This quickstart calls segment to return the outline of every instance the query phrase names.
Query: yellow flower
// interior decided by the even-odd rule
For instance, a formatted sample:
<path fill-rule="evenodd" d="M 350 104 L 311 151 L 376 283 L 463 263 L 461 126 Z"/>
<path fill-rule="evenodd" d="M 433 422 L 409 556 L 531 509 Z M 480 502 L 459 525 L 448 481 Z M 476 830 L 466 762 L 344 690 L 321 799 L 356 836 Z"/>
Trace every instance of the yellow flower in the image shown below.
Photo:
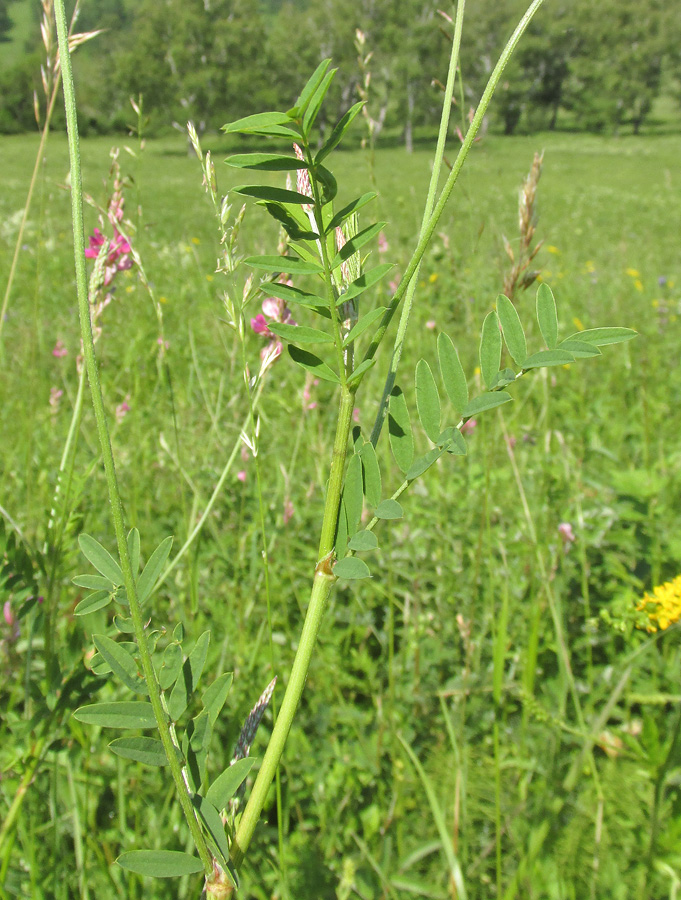
<path fill-rule="evenodd" d="M 200 243 L 200 239 L 197 237 L 192 237 L 192 243 L 195 245 L 199 245 Z"/>
<path fill-rule="evenodd" d="M 634 282 L 634 286 L 637 291 L 642 292 L 643 290 L 643 285 L 640 279 L 636 278 Z"/>
<path fill-rule="evenodd" d="M 479 366 L 475 368 L 474 373 L 476 376 L 481 374 L 481 370 Z"/>
<path fill-rule="evenodd" d="M 126 293 L 131 293 L 134 291 L 134 287 L 133 285 L 129 285 L 127 286 L 126 287 Z"/>
<path fill-rule="evenodd" d="M 560 254 L 560 251 L 556 246 L 552 245 L 548 245 L 546 248 L 548 252 L 555 255 Z"/>
<path fill-rule="evenodd" d="M 658 299 L 654 299 L 651 301 L 651 305 L 655 308 L 657 308 L 659 306 L 660 302 L 660 300 Z"/>
<path fill-rule="evenodd" d="M 588 259 L 585 263 L 584 268 L 585 272 L 590 273 L 596 272 L 596 268 L 594 262 Z"/>
<path fill-rule="evenodd" d="M 438 273 L 435 273 L 435 272 L 430 274 L 429 279 L 429 283 L 433 284 L 437 281 L 439 277 Z"/>
<path fill-rule="evenodd" d="M 159 302 L 164 304 L 167 303 L 167 298 L 164 296 L 160 296 L 159 298 Z"/>
<path fill-rule="evenodd" d="M 207 274 L 206 276 L 206 280 L 209 282 L 211 282 L 214 280 L 214 276 L 211 274 Z"/>
<path fill-rule="evenodd" d="M 572 321 L 573 321 L 574 326 L 580 331 L 584 331 L 584 326 L 580 319 L 576 317 L 574 317 Z"/>
<path fill-rule="evenodd" d="M 650 632 L 655 632 L 659 629 L 664 630 L 681 619 L 681 574 L 673 580 L 657 586 L 653 590 L 652 595 L 646 592 L 636 605 L 636 610 L 646 612 L 649 621 L 645 629 Z"/>
<path fill-rule="evenodd" d="M 640 273 L 637 269 L 633 268 L 627 268 L 625 271 L 627 275 L 628 275 L 633 278 L 638 278 L 640 277 Z"/>

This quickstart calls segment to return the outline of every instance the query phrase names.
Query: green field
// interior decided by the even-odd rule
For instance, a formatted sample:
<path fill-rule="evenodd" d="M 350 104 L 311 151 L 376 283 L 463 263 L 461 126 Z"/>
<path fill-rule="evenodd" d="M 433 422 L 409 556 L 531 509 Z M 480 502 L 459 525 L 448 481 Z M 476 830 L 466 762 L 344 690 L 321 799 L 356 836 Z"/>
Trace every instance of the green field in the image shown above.
<path fill-rule="evenodd" d="M 606 324 L 634 327 L 638 339 L 573 364 L 538 370 L 510 388 L 515 402 L 479 417 L 465 457 L 443 457 L 401 500 L 406 517 L 377 527 L 380 550 L 368 555 L 373 579 L 335 588 L 282 766 L 283 851 L 279 852 L 274 791 L 242 874 L 243 898 L 456 898 L 443 845 L 455 848 L 470 898 L 668 898 L 681 887 L 680 646 L 676 627 L 655 636 L 632 630 L 626 613 L 644 592 L 681 573 L 681 365 L 681 191 L 677 136 L 605 138 L 564 133 L 514 138 L 488 136 L 475 147 L 424 261 L 399 381 L 414 409 L 414 366 L 422 356 L 436 369 L 436 335 L 451 335 L 475 394 L 479 328 L 501 289 L 507 265 L 502 236 L 518 246 L 517 192 L 537 150 L 546 151 L 538 193 L 537 237 L 545 242 L 534 263 L 556 296 L 562 335 Z M 241 429 L 247 407 L 237 340 L 225 322 L 215 217 L 201 187 L 200 166 L 181 137 L 150 143 L 134 158 L 121 149 L 127 215 L 137 227 L 133 240 L 161 309 L 167 353 L 159 358 L 159 318 L 134 268 L 119 275 L 97 347 L 128 526 L 140 528 L 143 556 L 171 533 L 178 549 L 203 511 Z M 234 671 L 234 686 L 213 738 L 210 763 L 219 772 L 230 759 L 242 722 L 274 673 L 284 682 L 295 651 L 314 569 L 336 408 L 333 386 L 313 383 L 284 354 L 271 369 L 260 406 L 259 494 L 255 459 L 238 457 L 199 539 L 152 601 L 155 626 L 182 622 L 191 641 L 211 629 L 207 673 Z M 106 747 L 112 735 L 66 717 L 45 748 L 10 839 L 0 850 L 0 897 L 198 898 L 198 880 L 145 882 L 113 865 L 121 851 L 142 847 L 184 849 L 188 836 L 162 771 L 116 758 Z M 17 526 L 34 561 L 41 551 L 78 383 L 79 334 L 74 283 L 66 140 L 55 133 L 49 139 L 0 340 L 0 501 L 7 535 Z M 83 530 L 113 550 L 113 535 L 95 425 L 87 404 L 77 451 L 64 544 L 54 577 L 55 638 L 62 672 L 83 671 L 94 633 L 108 628 L 108 612 L 72 616 L 84 593 L 70 579 L 88 569 L 76 542 Z M 5 815 L 32 758 L 44 674 L 41 608 L 34 607 L 15 634 L 4 620 L 0 656 L 0 801 Z M 387 259 L 403 272 L 420 222 L 432 151 L 423 147 L 410 156 L 400 149 L 378 150 L 374 174 L 378 201 L 361 213 L 363 223 L 386 220 Z M 0 269 L 3 293 L 38 141 L 26 136 L 1 139 Z M 341 205 L 373 185 L 368 154 L 353 150 L 333 158 Z M 105 205 L 110 138 L 83 142 L 85 192 Z M 250 202 L 239 241 L 241 254 L 276 253 L 277 228 Z M 366 378 L 357 402 L 359 424 L 367 438 L 388 363 L 384 356 Z M 229 149 L 212 137 L 204 146 L 213 152 L 222 193 L 245 178 L 221 164 Z M 540 349 L 532 286 L 516 302 L 532 348 Z M 444 839 L 405 743 L 420 761 L 442 807 Z M 395 490 L 401 478 L 384 439 L 377 448 L 386 491 Z M 260 513 L 265 519 L 272 626 L 269 633 Z M 251 754 L 261 757 L 272 720 L 268 712 Z M 261 339 L 248 334 L 249 365 L 257 369 Z M 389 298 L 383 281 L 366 303 L 379 306 Z M 570 523 L 576 540 L 563 545 L 559 524 Z M 127 699 L 108 684 L 99 699 Z M 86 209 L 86 235 L 97 225 L 96 212 Z M 49 575 L 35 568 L 41 596 Z M 130 410 L 118 421 L 113 411 L 125 401 Z M 69 354 L 52 355 L 58 340 Z"/>

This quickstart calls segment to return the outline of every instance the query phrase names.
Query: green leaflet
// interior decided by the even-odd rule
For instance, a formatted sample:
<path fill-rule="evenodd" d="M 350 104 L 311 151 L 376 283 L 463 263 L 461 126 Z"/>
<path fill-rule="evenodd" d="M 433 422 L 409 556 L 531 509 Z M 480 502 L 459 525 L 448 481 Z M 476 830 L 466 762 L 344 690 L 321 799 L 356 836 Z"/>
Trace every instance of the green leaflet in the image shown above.
<path fill-rule="evenodd" d="M 431 441 L 436 442 L 440 432 L 441 407 L 440 400 L 433 374 L 427 362 L 423 358 L 417 363 L 415 377 L 416 402 L 420 420 L 427 435 Z"/>
<path fill-rule="evenodd" d="M 352 536 L 357 530 L 362 511 L 363 499 L 362 463 L 359 455 L 355 453 L 351 456 L 347 468 L 343 490 L 343 496 L 347 517 L 348 535 Z"/>
<path fill-rule="evenodd" d="M 214 726 L 226 701 L 228 695 L 232 685 L 233 677 L 232 673 L 224 673 L 218 676 L 208 688 L 202 693 L 202 703 L 210 718 L 211 724 Z"/>
<path fill-rule="evenodd" d="M 456 350 L 448 335 L 443 332 L 438 337 L 438 356 L 443 383 L 448 396 L 455 409 L 460 412 L 468 402 L 468 388 L 467 381 Z"/>
<path fill-rule="evenodd" d="M 305 113 L 309 104 L 327 72 L 332 60 L 328 58 L 322 60 L 308 80 L 301 92 L 294 107 L 286 113 L 288 118 L 301 118 Z"/>
<path fill-rule="evenodd" d="M 575 358 L 572 353 L 565 350 L 557 349 L 552 350 L 546 350 L 537 352 L 526 359 L 523 365 L 524 369 L 562 365 L 573 362 Z"/>
<path fill-rule="evenodd" d="M 372 310 L 358 320 L 343 341 L 342 347 L 345 348 L 356 339 L 367 329 L 386 313 L 386 308 L 380 307 Z"/>
<path fill-rule="evenodd" d="M 205 631 L 197 640 L 195 645 L 188 657 L 183 664 L 181 672 L 175 683 L 167 703 L 168 712 L 172 721 L 177 721 L 186 709 L 190 698 L 197 687 L 205 664 L 210 640 L 210 631 Z"/>
<path fill-rule="evenodd" d="M 256 760 L 250 757 L 246 757 L 235 762 L 213 780 L 206 794 L 206 798 L 216 809 L 221 811 L 226 808 L 229 801 L 235 794 L 248 775 Z"/>
<path fill-rule="evenodd" d="M 325 233 L 329 234 L 342 224 L 350 215 L 377 197 L 376 192 L 367 192 L 356 199 L 352 201 L 335 214 L 325 229 Z"/>
<path fill-rule="evenodd" d="M 104 547 L 100 543 L 90 536 L 86 534 L 81 534 L 78 540 L 81 551 L 91 564 L 105 577 L 117 585 L 123 584 L 123 577 L 122 572 L 118 563 Z"/>
<path fill-rule="evenodd" d="M 374 446 L 369 442 L 366 442 L 360 450 L 360 456 L 362 464 L 363 476 L 363 490 L 369 504 L 374 507 L 378 506 L 381 501 L 382 487 L 380 467 Z"/>
<path fill-rule="evenodd" d="M 276 323 L 272 322 L 268 324 L 269 330 L 284 340 L 301 344 L 318 343 L 333 343 L 334 339 L 333 336 L 325 332 L 311 327 Z"/>
<path fill-rule="evenodd" d="M 367 564 L 362 560 L 356 557 L 346 557 L 334 565 L 333 572 L 337 577 L 346 580 L 357 580 L 370 577 L 371 573 Z"/>
<path fill-rule="evenodd" d="M 624 342 L 632 339 L 637 336 L 637 332 L 631 328 L 616 327 L 603 327 L 584 330 L 569 336 L 566 340 L 569 341 L 575 340 L 594 345 L 598 347 L 606 345 Z"/>
<path fill-rule="evenodd" d="M 502 343 L 498 317 L 496 311 L 491 311 L 485 318 L 482 328 L 479 352 L 480 366 L 483 379 L 489 390 L 500 367 Z"/>
<path fill-rule="evenodd" d="M 397 519 L 402 518 L 404 514 L 401 506 L 395 499 L 386 499 L 380 503 L 375 512 L 376 517 L 380 519 Z"/>
<path fill-rule="evenodd" d="M 286 113 L 274 112 L 265 112 L 263 113 L 247 116 L 222 126 L 221 130 L 225 133 L 250 133 L 269 134 L 267 133 L 279 134 L 280 130 L 269 131 L 273 128 L 291 123 L 291 119 Z"/>
<path fill-rule="evenodd" d="M 331 69 L 325 73 L 311 97 L 308 105 L 303 117 L 302 126 L 303 132 L 306 136 L 309 135 L 310 131 L 332 81 L 336 73 L 337 69 Z"/>
<path fill-rule="evenodd" d="M 118 865 L 127 870 L 140 875 L 159 878 L 178 877 L 185 875 L 196 874 L 205 870 L 199 858 L 180 851 L 158 850 L 136 850 L 126 852 L 120 855 L 116 861 Z"/>
<path fill-rule="evenodd" d="M 364 101 L 360 101 L 350 108 L 340 120 L 336 124 L 329 138 L 316 155 L 314 161 L 316 166 L 339 144 L 348 128 L 354 119 L 361 110 L 364 105 Z"/>
<path fill-rule="evenodd" d="M 162 743 L 155 738 L 140 736 L 139 737 L 119 738 L 109 743 L 109 749 L 118 756 L 152 766 L 159 767 L 169 765 Z"/>
<path fill-rule="evenodd" d="M 475 398 L 462 410 L 461 414 L 463 418 L 469 418 L 480 413 L 497 407 L 513 399 L 506 391 L 499 391 L 497 392 L 483 394 Z"/>
<path fill-rule="evenodd" d="M 302 205 L 308 205 L 312 203 L 312 198 L 308 196 L 292 190 L 266 185 L 241 185 L 231 189 L 231 193 L 235 193 L 272 203 L 276 203 Z"/>
<path fill-rule="evenodd" d="M 550 288 L 547 284 L 542 283 L 537 290 L 536 301 L 536 308 L 537 320 L 543 337 L 549 349 L 554 349 L 557 344 L 557 338 L 558 326 L 556 305 L 554 297 Z"/>
<path fill-rule="evenodd" d="M 93 635 L 93 641 L 99 653 L 109 666 L 111 670 L 126 686 L 135 693 L 144 694 L 148 693 L 145 679 L 139 674 L 137 663 L 131 654 L 117 642 L 102 634 Z"/>
<path fill-rule="evenodd" d="M 527 355 L 527 348 L 525 334 L 519 317 L 515 307 L 511 300 L 503 294 L 499 294 L 496 303 L 496 308 L 508 350 L 514 362 L 521 367 Z"/>
<path fill-rule="evenodd" d="M 340 384 L 339 376 L 325 363 L 318 357 L 308 351 L 301 349 L 289 343 L 288 348 L 288 352 L 293 361 L 322 380 L 329 381 L 333 383 Z"/>
<path fill-rule="evenodd" d="M 369 226 L 361 231 L 346 243 L 336 255 L 330 263 L 330 268 L 335 269 L 375 237 L 387 223 L 383 222 L 379 222 Z"/>
<path fill-rule="evenodd" d="M 323 271 L 321 266 L 314 262 L 290 256 L 256 256 L 245 258 L 244 263 L 254 268 L 284 274 L 319 274 Z"/>
<path fill-rule="evenodd" d="M 256 153 L 239 154 L 226 158 L 225 163 L 231 167 L 251 169 L 261 171 L 287 171 L 304 169 L 308 167 L 306 162 L 286 155 L 254 152 Z"/>
<path fill-rule="evenodd" d="M 348 548 L 354 552 L 369 551 L 378 548 L 378 542 L 374 533 L 366 530 L 363 530 L 356 533 L 348 543 Z"/>
<path fill-rule="evenodd" d="M 102 590 L 89 595 L 77 604 L 74 610 L 74 615 L 79 616 L 86 615 L 108 606 L 112 601 L 113 597 L 111 592 L 107 590 Z"/>
<path fill-rule="evenodd" d="M 74 718 L 86 724 L 96 725 L 101 727 L 146 729 L 156 727 L 156 722 L 151 704 L 146 701 L 134 701 L 130 702 L 114 702 L 93 704 L 76 709 L 73 714 Z"/>
<path fill-rule="evenodd" d="M 405 473 L 409 468 L 413 460 L 414 450 L 414 443 L 406 400 L 400 387 L 394 386 L 389 399 L 388 426 L 390 446 L 395 459 L 400 469 Z"/>
<path fill-rule="evenodd" d="M 381 264 L 365 272 L 352 282 L 344 292 L 340 296 L 338 300 L 339 304 L 360 295 L 366 290 L 371 287 L 384 277 L 394 266 L 394 264 Z"/>
<path fill-rule="evenodd" d="M 137 589 L 139 603 L 144 603 L 146 599 L 150 596 L 165 564 L 171 549 L 173 541 L 173 536 L 168 536 L 157 547 L 152 554 L 139 577 Z"/>

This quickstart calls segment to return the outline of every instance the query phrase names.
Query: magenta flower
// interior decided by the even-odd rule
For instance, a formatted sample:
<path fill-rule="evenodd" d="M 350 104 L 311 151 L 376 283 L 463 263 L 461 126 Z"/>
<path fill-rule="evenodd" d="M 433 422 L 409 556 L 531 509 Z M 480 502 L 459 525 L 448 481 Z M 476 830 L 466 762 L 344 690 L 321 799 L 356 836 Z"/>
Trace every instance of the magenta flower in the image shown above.
<path fill-rule="evenodd" d="M 68 351 L 64 344 L 61 340 L 57 340 L 57 341 L 52 351 L 52 355 L 57 358 L 61 358 L 68 355 Z"/>
<path fill-rule="evenodd" d="M 6 624 L 11 627 L 16 622 L 16 618 L 12 610 L 10 601 L 6 600 L 3 606 L 3 616 Z"/>
<path fill-rule="evenodd" d="M 273 297 L 267 297 L 262 304 L 262 313 L 257 314 L 250 322 L 253 332 L 267 339 L 268 343 L 260 353 L 262 362 L 261 371 L 265 371 L 282 353 L 282 344 L 269 329 L 269 323 L 273 322 L 295 326 L 298 324 L 293 318 L 284 300 Z M 291 284 L 290 280 L 282 278 L 282 283 Z"/>
<path fill-rule="evenodd" d="M 558 527 L 558 531 L 562 539 L 565 552 L 568 552 L 571 545 L 576 539 L 572 529 L 572 524 L 563 521 Z"/>
<path fill-rule="evenodd" d="M 472 434 L 477 426 L 477 422 L 474 418 L 470 418 L 462 425 L 460 430 L 462 434 Z"/>
<path fill-rule="evenodd" d="M 237 478 L 240 482 L 244 483 L 246 480 L 247 475 L 245 470 L 242 470 L 237 473 Z"/>
<path fill-rule="evenodd" d="M 378 248 L 379 254 L 384 254 L 388 252 L 389 248 L 389 244 L 385 235 L 383 231 L 380 231 L 378 237 Z"/>
<path fill-rule="evenodd" d="M 125 398 L 121 403 L 116 406 L 115 411 L 116 420 L 120 424 L 131 409 L 131 408 L 127 401 L 131 398 L 127 394 Z"/>
<path fill-rule="evenodd" d="M 104 267 L 104 287 L 109 286 L 118 272 L 132 268 L 131 248 L 129 243 L 114 226 L 114 236 L 109 245 Z M 93 234 L 89 239 L 89 246 L 85 251 L 85 257 L 90 258 L 97 258 L 107 239 L 99 228 L 95 228 Z"/>

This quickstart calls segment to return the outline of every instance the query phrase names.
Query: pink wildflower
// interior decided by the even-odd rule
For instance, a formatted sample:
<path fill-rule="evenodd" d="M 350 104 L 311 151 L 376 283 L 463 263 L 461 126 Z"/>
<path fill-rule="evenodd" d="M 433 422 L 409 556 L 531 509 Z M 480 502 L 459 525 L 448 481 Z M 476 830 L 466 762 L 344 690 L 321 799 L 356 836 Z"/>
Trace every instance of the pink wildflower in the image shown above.
<path fill-rule="evenodd" d="M 262 312 L 251 319 L 251 327 L 254 333 L 268 339 L 268 343 L 261 352 L 261 358 L 262 362 L 261 371 L 269 367 L 280 355 L 282 351 L 282 344 L 269 329 L 269 323 L 273 321 L 282 324 L 296 326 L 297 322 L 293 318 L 284 300 L 273 297 L 267 297 L 262 304 Z M 290 282 L 282 279 L 283 283 L 289 284 Z"/>
<path fill-rule="evenodd" d="M 563 546 L 566 553 L 569 551 L 571 545 L 576 539 L 572 529 L 572 524 L 563 521 L 557 528 L 563 542 Z"/>
<path fill-rule="evenodd" d="M 425 323 L 425 327 L 429 330 L 433 330 L 435 329 L 437 324 L 435 320 L 434 319 L 430 319 Z"/>
<path fill-rule="evenodd" d="M 110 285 L 117 272 L 132 268 L 131 249 L 130 244 L 114 226 L 114 237 L 110 242 L 104 266 L 104 276 L 103 283 L 106 288 Z M 85 251 L 85 257 L 90 258 L 97 258 L 106 241 L 105 235 L 96 227 L 93 234 L 89 239 L 89 246 Z"/>
<path fill-rule="evenodd" d="M 130 405 L 127 403 L 130 398 L 129 393 L 122 402 L 116 406 L 115 411 L 116 421 L 120 424 L 131 409 Z"/>
<path fill-rule="evenodd" d="M 399 278 L 395 278 L 395 279 L 389 282 L 388 287 L 391 294 L 395 293 L 399 285 Z"/>
<path fill-rule="evenodd" d="M 57 340 L 57 341 L 52 351 L 52 355 L 57 358 L 61 358 L 68 355 L 68 351 L 64 344 L 61 340 Z"/>
<path fill-rule="evenodd" d="M 272 334 L 269 330 L 266 318 L 261 312 L 251 319 L 251 327 L 254 333 L 260 335 L 267 337 L 272 337 Z"/>
<path fill-rule="evenodd" d="M 379 254 L 384 254 L 388 252 L 389 248 L 389 244 L 385 235 L 381 230 L 378 236 L 378 248 Z"/>
<path fill-rule="evenodd" d="M 293 516 L 294 512 L 294 507 L 291 500 L 287 498 L 284 503 L 283 520 L 284 525 L 287 525 Z"/>
<path fill-rule="evenodd" d="M 353 420 L 355 423 L 359 423 L 359 408 L 354 407 L 356 408 L 353 408 Z"/>
<path fill-rule="evenodd" d="M 477 422 L 474 418 L 470 418 L 462 425 L 460 430 L 462 434 L 472 434 L 477 426 Z"/>
<path fill-rule="evenodd" d="M 6 600 L 3 606 L 3 616 L 6 624 L 11 627 L 16 622 L 16 618 L 12 610 L 10 601 Z"/>
<path fill-rule="evenodd" d="M 245 470 L 242 470 L 237 473 L 237 478 L 240 482 L 244 483 L 246 480 L 247 475 Z"/>
<path fill-rule="evenodd" d="M 63 394 L 63 390 L 55 387 L 52 387 L 50 392 L 49 403 L 52 413 L 55 414 L 57 413 L 59 406 L 59 402 Z"/>

